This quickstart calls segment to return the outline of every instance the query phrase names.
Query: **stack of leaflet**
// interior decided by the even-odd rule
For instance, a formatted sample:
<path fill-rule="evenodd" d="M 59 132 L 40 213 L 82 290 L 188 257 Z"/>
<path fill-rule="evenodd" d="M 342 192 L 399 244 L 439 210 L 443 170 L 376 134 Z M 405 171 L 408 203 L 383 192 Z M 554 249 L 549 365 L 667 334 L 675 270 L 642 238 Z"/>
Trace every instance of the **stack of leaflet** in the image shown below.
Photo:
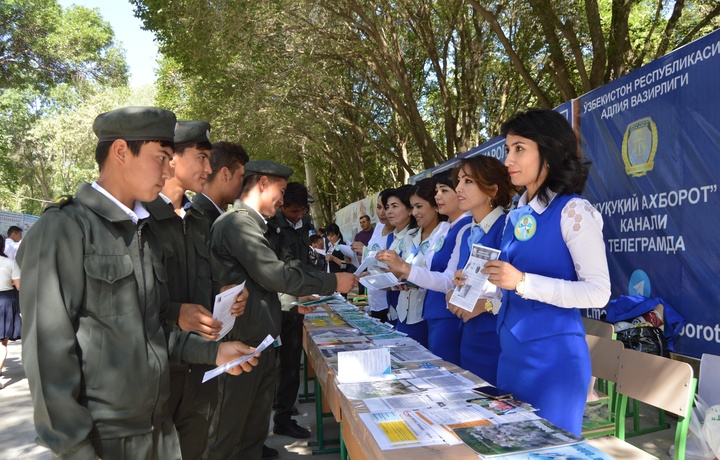
<path fill-rule="evenodd" d="M 310 322 L 314 326 L 320 327 L 331 326 L 342 326 L 346 323 L 341 318 L 332 313 L 322 312 L 315 312 L 309 313 L 304 315 L 304 320 Z"/>
<path fill-rule="evenodd" d="M 350 326 L 359 330 L 361 334 L 370 335 L 383 334 L 391 332 L 393 330 L 393 326 L 388 323 L 384 323 L 375 318 L 373 318 L 364 313 L 356 312 L 338 312 L 339 316 Z"/>

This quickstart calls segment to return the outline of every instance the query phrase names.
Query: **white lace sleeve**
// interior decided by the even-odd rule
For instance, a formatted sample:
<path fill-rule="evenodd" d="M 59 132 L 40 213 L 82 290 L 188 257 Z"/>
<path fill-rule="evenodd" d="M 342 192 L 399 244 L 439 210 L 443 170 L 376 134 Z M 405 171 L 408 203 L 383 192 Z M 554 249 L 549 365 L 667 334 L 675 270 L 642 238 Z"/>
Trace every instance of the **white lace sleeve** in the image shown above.
<path fill-rule="evenodd" d="M 605 306 L 610 296 L 610 282 L 604 241 L 602 232 L 603 222 L 600 214 L 586 199 L 574 198 L 568 202 L 562 211 L 561 224 L 562 235 L 574 263 L 578 281 L 569 281 L 528 273 L 526 277 L 525 298 L 539 301 L 566 308 L 601 308 Z"/>

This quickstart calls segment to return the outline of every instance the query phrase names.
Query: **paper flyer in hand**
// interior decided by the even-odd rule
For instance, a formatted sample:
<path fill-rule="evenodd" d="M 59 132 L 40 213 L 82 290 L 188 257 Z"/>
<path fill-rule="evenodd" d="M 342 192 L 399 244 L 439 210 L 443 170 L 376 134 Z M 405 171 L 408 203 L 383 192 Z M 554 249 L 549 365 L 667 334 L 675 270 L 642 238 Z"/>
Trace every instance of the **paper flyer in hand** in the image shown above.
<path fill-rule="evenodd" d="M 456 287 L 449 301 L 448 302 L 471 313 L 474 309 L 477 301 L 483 296 L 487 296 L 488 291 L 494 293 L 496 289 L 492 284 L 488 282 L 488 275 L 483 274 L 481 271 L 487 262 L 498 259 L 500 254 L 499 250 L 483 246 L 478 244 L 474 244 L 468 261 L 462 271 L 468 277 L 464 282 L 464 286 Z"/>
<path fill-rule="evenodd" d="M 366 276 L 360 278 L 358 281 L 366 287 L 379 290 L 391 288 L 397 286 L 404 284 L 404 282 L 399 281 L 397 277 L 393 273 L 389 272 L 380 273 Z"/>
<path fill-rule="evenodd" d="M 231 314 L 230 309 L 235 302 L 235 298 L 244 290 L 245 282 L 226 290 L 216 295 L 213 308 L 213 318 L 223 323 L 216 341 L 221 339 L 231 331 L 234 326 L 235 321 L 235 317 Z"/>
<path fill-rule="evenodd" d="M 260 353 L 263 351 L 274 342 L 274 340 L 271 335 L 267 335 L 266 337 L 256 348 L 255 354 L 251 355 L 247 355 L 228 362 L 221 366 L 219 366 L 212 370 L 205 372 L 202 382 L 203 383 L 221 374 L 226 371 L 251 359 L 256 354 Z"/>

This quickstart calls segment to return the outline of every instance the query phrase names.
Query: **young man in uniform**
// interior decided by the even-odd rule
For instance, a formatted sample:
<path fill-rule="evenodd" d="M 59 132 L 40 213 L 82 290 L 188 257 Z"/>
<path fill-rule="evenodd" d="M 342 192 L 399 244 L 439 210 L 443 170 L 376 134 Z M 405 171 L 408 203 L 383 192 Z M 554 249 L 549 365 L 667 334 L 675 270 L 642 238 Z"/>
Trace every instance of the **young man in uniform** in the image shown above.
<path fill-rule="evenodd" d="M 247 153 L 241 145 L 228 142 L 217 142 L 212 144 L 212 149 L 210 155 L 210 162 L 212 173 L 208 175 L 206 183 L 201 193 L 197 193 L 193 199 L 191 207 L 187 211 L 185 217 L 188 246 L 188 265 L 194 267 L 195 273 L 194 279 L 189 279 L 189 292 L 191 301 L 204 306 L 208 310 L 212 311 L 214 300 L 209 256 L 211 228 L 216 219 L 239 197 L 243 182 L 244 166 L 249 160 Z"/>
<path fill-rule="evenodd" d="M 209 140 L 210 124 L 204 121 L 180 121 L 174 136 L 175 147 L 170 165 L 174 175 L 167 180 L 159 196 L 145 205 L 150 214 L 149 223 L 152 229 L 162 237 L 170 300 L 170 307 L 165 319 L 169 325 L 178 325 L 182 330 L 195 331 L 207 339 L 215 340 L 222 324 L 213 318 L 205 303 L 192 302 L 189 285 L 196 277 L 195 266 L 188 261 L 189 253 L 194 253 L 194 247 L 188 245 L 184 216 L 191 203 L 185 193 L 191 191 L 199 194 L 206 183 L 208 176 L 212 172 L 209 159 L 212 147 Z M 183 459 L 200 460 L 205 449 L 210 420 L 216 399 L 215 382 L 202 383 L 203 373 L 210 369 L 203 364 L 193 365 L 171 365 L 171 393 L 168 404 L 179 435 Z"/>
<path fill-rule="evenodd" d="M 226 337 L 232 340 L 242 338 L 249 344 L 257 345 L 269 334 L 273 337 L 280 335 L 281 309 L 278 293 L 282 292 L 298 296 L 316 293 L 329 294 L 335 291 L 348 292 L 353 286 L 357 278 L 350 273 L 325 274 L 294 263 L 279 260 L 268 241 L 266 217 L 274 215 L 278 206 L 282 205 L 288 177 L 292 174 L 292 169 L 270 161 L 250 161 L 245 166 L 245 175 L 241 199 L 235 202 L 234 209 L 218 218 L 213 227 L 211 242 L 211 264 L 213 280 L 221 285 L 245 281 L 250 292 L 245 314 L 237 319 L 233 329 Z M 267 436 L 276 379 L 276 353 L 268 352 L 261 356 L 256 371 L 247 375 L 256 377 L 247 379 L 219 377 L 218 403 L 213 419 L 206 457 L 212 459 L 240 458 L 244 460 L 261 460 L 263 444 Z"/>
<path fill-rule="evenodd" d="M 302 355 L 302 329 L 304 314 L 312 312 L 313 308 L 293 305 L 299 298 L 295 296 L 281 293 L 279 297 L 282 305 L 281 346 L 278 351 L 278 375 L 273 432 L 278 435 L 284 435 L 299 439 L 306 439 L 310 437 L 310 432 L 296 423 L 291 417 L 294 413 L 294 406 L 300 383 L 300 367 Z M 294 261 L 310 268 L 316 269 L 310 262 L 310 253 L 314 252 L 310 247 L 309 239 L 310 221 L 308 214 L 308 190 L 299 182 L 289 182 L 283 196 L 283 203 L 274 216 L 268 219 L 268 236 L 279 259 L 286 262 Z"/>
<path fill-rule="evenodd" d="M 167 306 L 167 289 L 159 238 L 147 225 L 147 214 L 140 201 L 153 201 L 169 177 L 176 119 L 172 112 L 152 107 L 127 107 L 99 115 L 92 126 L 99 140 L 95 155 L 100 171 L 97 181 L 80 185 L 76 197 L 62 197 L 46 208 L 43 217 L 29 230 L 17 256 L 23 271 L 22 307 L 23 319 L 23 361 L 33 399 L 35 427 L 39 437 L 60 459 L 102 458 L 106 460 L 145 458 L 177 459 L 181 457 L 178 437 L 166 406 L 169 393 L 169 360 L 220 365 L 255 350 L 241 343 L 219 344 L 173 327 L 162 327 L 161 320 Z M 232 373 L 251 370 L 249 364 L 231 369 Z"/>

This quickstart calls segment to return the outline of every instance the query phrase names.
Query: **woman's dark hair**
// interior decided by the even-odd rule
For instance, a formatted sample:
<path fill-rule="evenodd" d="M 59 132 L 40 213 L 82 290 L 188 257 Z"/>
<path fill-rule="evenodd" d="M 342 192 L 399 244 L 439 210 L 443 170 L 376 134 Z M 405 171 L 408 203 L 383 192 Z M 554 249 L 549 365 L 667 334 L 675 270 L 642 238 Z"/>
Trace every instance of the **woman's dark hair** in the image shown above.
<path fill-rule="evenodd" d="M 455 186 L 453 182 L 453 178 L 457 176 L 458 168 L 453 168 L 441 172 L 432 176 L 436 183 L 436 185 L 444 185 L 449 187 L 454 190 Z"/>
<path fill-rule="evenodd" d="M 5 240 L 6 238 L 4 236 L 0 235 L 0 256 L 4 257 L 8 257 L 7 256 L 4 252 L 5 244 Z"/>
<path fill-rule="evenodd" d="M 327 235 L 331 234 L 335 234 L 339 235 L 339 239 L 338 243 L 341 244 L 345 244 L 343 236 L 339 227 L 336 223 L 330 223 L 325 229 L 325 234 Z"/>
<path fill-rule="evenodd" d="M 495 158 L 482 155 L 462 159 L 460 166 L 455 173 L 454 182 L 456 187 L 459 181 L 458 177 L 461 170 L 465 172 L 475 183 L 482 192 L 491 197 L 491 205 L 495 207 L 499 206 L 503 208 L 508 209 L 512 203 L 512 199 L 518 191 L 512 183 L 506 166 L 499 160 Z M 497 192 L 493 187 L 497 185 Z"/>
<path fill-rule="evenodd" d="M 386 207 L 387 198 L 387 194 L 396 189 L 390 188 L 384 190 L 379 193 L 378 198 L 380 201 L 383 207 Z"/>
<path fill-rule="evenodd" d="M 435 199 L 436 189 L 436 181 L 434 177 L 422 179 L 413 186 L 410 193 L 410 196 L 416 196 L 428 202 L 433 207 L 437 209 L 437 204 Z M 439 215 L 440 221 L 445 221 L 448 217 L 444 215 Z"/>
<path fill-rule="evenodd" d="M 394 197 L 398 199 L 408 210 L 410 212 L 411 206 L 409 201 L 409 197 L 411 196 L 412 185 L 407 184 L 398 188 L 389 190 L 384 193 L 383 198 L 383 203 L 386 209 L 388 208 L 387 201 L 389 198 Z M 410 228 L 417 228 L 417 223 L 413 215 L 410 213 Z"/>
<path fill-rule="evenodd" d="M 520 112 L 501 126 L 502 135 L 512 134 L 529 139 L 537 143 L 540 156 L 540 168 L 547 166 L 547 176 L 536 192 L 538 199 L 546 205 L 549 201 L 548 190 L 560 194 L 582 194 L 588 174 L 590 161 L 583 162 L 578 146 L 577 136 L 569 122 L 559 113 L 553 110 L 545 109 L 531 109 L 524 112 Z M 543 170 L 538 169 L 538 178 Z"/>

